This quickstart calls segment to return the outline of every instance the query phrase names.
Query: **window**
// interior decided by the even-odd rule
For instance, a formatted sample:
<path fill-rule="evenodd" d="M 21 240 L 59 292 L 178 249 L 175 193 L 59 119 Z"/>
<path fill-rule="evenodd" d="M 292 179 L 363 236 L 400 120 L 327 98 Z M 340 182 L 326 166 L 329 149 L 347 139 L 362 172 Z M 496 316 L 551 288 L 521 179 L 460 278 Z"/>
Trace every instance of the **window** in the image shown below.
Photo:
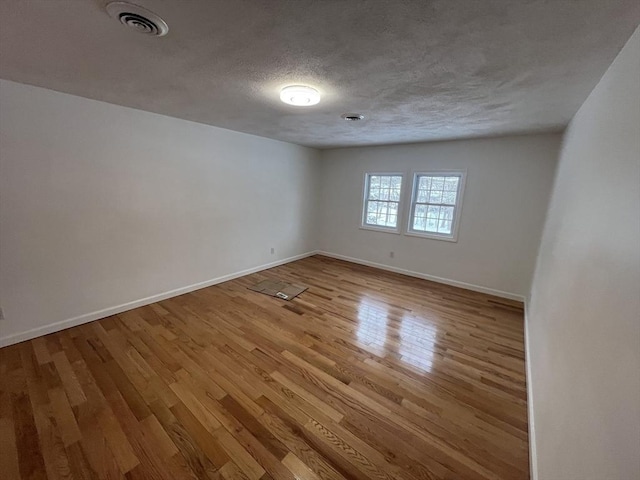
<path fill-rule="evenodd" d="M 465 177 L 464 172 L 455 172 L 447 173 L 415 173 L 408 233 L 454 241 L 457 237 L 457 230 L 464 186 Z"/>
<path fill-rule="evenodd" d="M 399 207 L 401 198 L 402 180 L 402 174 L 367 174 L 365 180 L 365 191 L 364 206 L 362 224 L 363 228 L 373 228 L 397 232 L 398 228 Z"/>

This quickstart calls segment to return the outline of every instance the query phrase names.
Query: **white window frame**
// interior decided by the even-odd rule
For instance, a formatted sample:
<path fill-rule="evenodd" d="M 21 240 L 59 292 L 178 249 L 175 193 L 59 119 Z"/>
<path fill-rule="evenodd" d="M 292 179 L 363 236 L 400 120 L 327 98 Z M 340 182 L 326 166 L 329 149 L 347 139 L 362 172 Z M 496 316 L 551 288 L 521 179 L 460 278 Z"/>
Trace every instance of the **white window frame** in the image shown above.
<path fill-rule="evenodd" d="M 370 230 L 389 233 L 400 234 L 400 227 L 402 223 L 403 215 L 403 208 L 405 192 L 405 174 L 396 172 L 365 172 L 364 177 L 361 216 L 360 228 L 366 230 Z M 401 184 L 400 197 L 398 201 L 398 211 L 396 227 L 390 227 L 378 225 L 371 225 L 366 223 L 366 219 L 369 190 L 369 178 L 372 176 L 396 176 L 401 177 Z"/>
<path fill-rule="evenodd" d="M 466 170 L 450 170 L 446 171 L 437 171 L 413 172 L 413 183 L 411 192 L 409 216 L 406 226 L 407 226 L 406 235 L 453 242 L 457 242 L 458 234 L 463 202 L 463 197 L 466 181 Z M 456 176 L 460 178 L 454 208 L 451 234 L 443 234 L 432 232 L 426 232 L 413 229 L 413 223 L 415 210 L 417 203 L 417 196 L 420 176 L 444 177 L 451 176 Z M 439 206 L 452 206 L 447 204 L 436 204 Z"/>

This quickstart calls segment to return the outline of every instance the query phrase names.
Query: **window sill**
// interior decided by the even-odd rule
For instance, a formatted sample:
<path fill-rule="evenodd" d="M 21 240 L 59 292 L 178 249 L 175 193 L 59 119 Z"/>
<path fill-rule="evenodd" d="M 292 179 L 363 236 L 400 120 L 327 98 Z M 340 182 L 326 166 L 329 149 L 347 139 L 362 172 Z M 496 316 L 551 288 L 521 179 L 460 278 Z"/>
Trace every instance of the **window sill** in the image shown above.
<path fill-rule="evenodd" d="M 407 231 L 404 235 L 422 238 L 431 239 L 450 242 L 457 243 L 457 235 L 449 237 L 447 236 L 435 235 L 427 233 L 422 233 L 411 231 Z"/>
<path fill-rule="evenodd" d="M 383 227 L 378 227 L 361 225 L 360 224 L 359 229 L 364 230 L 374 231 L 379 232 L 400 235 L 400 231 L 396 229 L 385 228 Z"/>

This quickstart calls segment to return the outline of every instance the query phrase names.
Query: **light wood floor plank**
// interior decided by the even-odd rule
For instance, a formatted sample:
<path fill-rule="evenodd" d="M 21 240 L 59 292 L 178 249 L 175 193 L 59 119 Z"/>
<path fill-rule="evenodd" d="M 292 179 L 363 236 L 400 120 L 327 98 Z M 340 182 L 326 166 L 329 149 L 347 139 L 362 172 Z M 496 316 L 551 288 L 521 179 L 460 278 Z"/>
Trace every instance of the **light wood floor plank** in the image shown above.
<path fill-rule="evenodd" d="M 323 257 L 315 256 L 9 347 L 0 350 L 0 470 L 8 480 L 69 478 L 106 479 L 268 479 L 502 480 L 529 479 L 526 392 L 522 305 L 516 302 Z M 309 289 L 290 303 L 248 290 L 247 286 L 269 277 L 309 285 Z"/>

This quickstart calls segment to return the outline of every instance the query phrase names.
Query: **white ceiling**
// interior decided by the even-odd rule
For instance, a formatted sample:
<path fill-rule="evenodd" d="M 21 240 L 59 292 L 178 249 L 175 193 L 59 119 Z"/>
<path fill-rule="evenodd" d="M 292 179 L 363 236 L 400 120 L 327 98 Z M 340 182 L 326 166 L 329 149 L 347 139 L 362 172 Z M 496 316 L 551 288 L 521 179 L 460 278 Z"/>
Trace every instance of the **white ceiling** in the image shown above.
<path fill-rule="evenodd" d="M 640 2 L 635 0 L 133 0 L 163 17 L 171 29 L 166 37 L 147 37 L 119 24 L 104 11 L 105 0 L 0 0 L 0 77 L 99 100 L 309 146 L 326 147 L 425 141 L 516 133 L 559 130 L 567 124 L 640 21 Z M 278 95 L 280 87 L 294 82 L 316 86 L 324 95 L 320 105 L 303 109 L 281 104 Z M 360 112 L 368 117 L 360 122 L 344 122 L 339 116 L 345 112 Z"/>

